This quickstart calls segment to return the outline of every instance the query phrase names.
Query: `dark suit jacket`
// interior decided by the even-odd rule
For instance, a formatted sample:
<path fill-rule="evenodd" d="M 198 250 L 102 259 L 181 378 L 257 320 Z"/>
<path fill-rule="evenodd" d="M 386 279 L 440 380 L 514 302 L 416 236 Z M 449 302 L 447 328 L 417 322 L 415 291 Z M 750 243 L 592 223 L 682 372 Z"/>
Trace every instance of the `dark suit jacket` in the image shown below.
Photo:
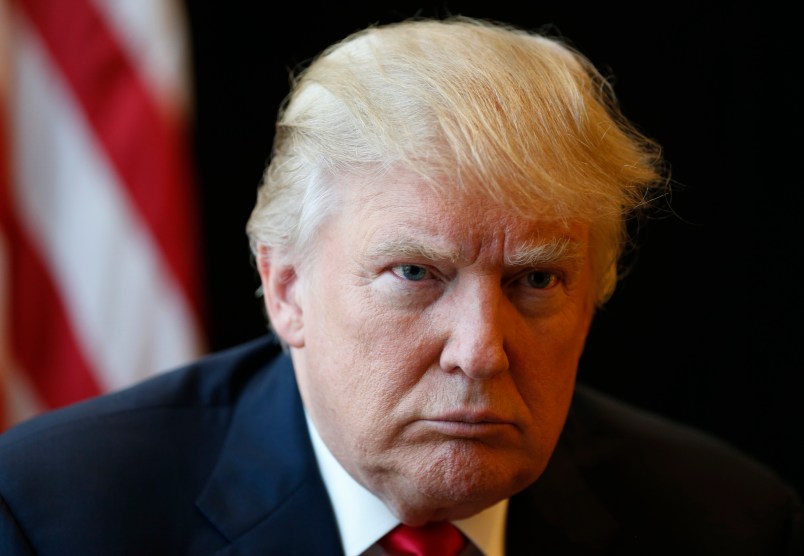
<path fill-rule="evenodd" d="M 330 555 L 342 554 L 332 509 L 315 461 L 291 364 L 272 342 L 259 340 L 125 390 L 41 416 L 0 435 L 0 555 L 82 555 Z M 510 500 L 507 540 L 509 554 L 569 555 L 582 554 L 685 554 L 740 555 L 801 554 L 801 512 L 796 495 L 767 470 L 715 440 L 640 412 L 579 387 L 561 441 L 545 473 L 535 484 Z"/>

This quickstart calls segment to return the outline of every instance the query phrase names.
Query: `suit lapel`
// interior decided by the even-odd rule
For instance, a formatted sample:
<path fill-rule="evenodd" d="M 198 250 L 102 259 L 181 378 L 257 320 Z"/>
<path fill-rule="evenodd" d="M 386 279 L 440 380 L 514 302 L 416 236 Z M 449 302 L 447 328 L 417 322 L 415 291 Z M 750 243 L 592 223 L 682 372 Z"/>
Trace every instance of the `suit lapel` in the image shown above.
<path fill-rule="evenodd" d="M 616 537 L 619 527 L 616 521 L 588 487 L 571 458 L 563 450 L 557 449 L 548 468 L 535 484 L 510 499 L 506 538 L 506 553 L 510 555 L 533 554 L 536 546 L 540 556 L 603 555 Z"/>
<path fill-rule="evenodd" d="M 276 357 L 267 370 L 258 374 L 254 379 L 257 383 L 246 388 L 236 409 L 220 456 L 212 475 L 197 501 L 197 506 L 208 519 L 232 544 L 219 554 L 295 554 L 340 555 L 341 545 L 333 512 L 316 464 L 291 363 L 287 355 Z"/>
<path fill-rule="evenodd" d="M 509 505 L 506 540 L 508 555 L 533 554 L 536 546 L 540 556 L 598 555 L 607 553 L 618 537 L 620 526 L 616 519 L 593 491 L 582 474 L 582 469 L 587 466 L 589 457 L 594 459 L 597 449 L 595 437 L 590 435 L 582 416 L 572 409 L 556 449 L 544 473 L 534 484 L 512 498 Z"/>

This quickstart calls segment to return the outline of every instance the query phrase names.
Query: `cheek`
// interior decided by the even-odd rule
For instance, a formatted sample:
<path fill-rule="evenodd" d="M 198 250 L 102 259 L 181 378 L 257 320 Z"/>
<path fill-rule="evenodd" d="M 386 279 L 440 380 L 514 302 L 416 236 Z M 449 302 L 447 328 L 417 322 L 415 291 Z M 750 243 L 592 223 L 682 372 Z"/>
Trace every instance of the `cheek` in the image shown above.
<path fill-rule="evenodd" d="M 377 299 L 377 292 L 368 284 L 351 284 L 346 287 L 331 291 L 321 298 L 327 300 L 316 320 L 318 330 L 317 335 L 342 355 L 356 370 L 370 367 L 372 372 L 362 371 L 356 373 L 355 380 L 382 381 L 392 388 L 403 384 L 432 362 L 437 343 L 428 325 L 429 319 L 424 311 L 413 312 L 392 308 Z"/>
<path fill-rule="evenodd" d="M 589 322 L 586 312 L 580 310 L 562 314 L 537 325 L 525 328 L 527 339 L 520 337 L 519 345 L 512 368 L 520 370 L 513 373 L 514 379 L 537 429 L 557 435 L 562 427 L 574 388 L 578 362 L 584 345 Z"/>
<path fill-rule="evenodd" d="M 320 294 L 309 298 L 305 310 L 305 328 L 306 382 L 310 399 L 318 406 L 327 408 L 327 419 L 334 421 L 351 421 L 358 430 L 362 423 L 378 424 L 415 386 L 417 379 L 430 364 L 420 357 L 422 336 L 413 318 L 405 319 L 373 303 L 369 292 L 359 287 L 324 287 L 316 290 Z"/>
<path fill-rule="evenodd" d="M 557 379 L 574 376 L 576 366 L 584 346 L 588 324 L 587 320 L 574 316 L 557 315 L 550 319 L 520 328 L 524 331 L 517 342 L 518 347 L 516 356 L 523 367 L 534 369 L 536 375 L 546 378 Z"/>
<path fill-rule="evenodd" d="M 540 339 L 540 343 L 547 357 L 563 365 L 575 366 L 583 349 L 591 320 L 592 310 L 592 304 L 588 302 L 586 297 L 579 297 L 568 303 L 564 310 L 539 325 L 536 333 Z"/>

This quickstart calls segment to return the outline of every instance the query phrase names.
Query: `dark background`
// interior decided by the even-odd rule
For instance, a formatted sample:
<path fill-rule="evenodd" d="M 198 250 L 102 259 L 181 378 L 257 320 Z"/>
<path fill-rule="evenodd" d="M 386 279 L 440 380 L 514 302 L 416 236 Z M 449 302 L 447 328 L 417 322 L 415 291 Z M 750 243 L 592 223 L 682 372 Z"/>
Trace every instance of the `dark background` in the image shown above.
<path fill-rule="evenodd" d="M 580 379 L 627 401 L 716 434 L 761 460 L 804 492 L 802 344 L 801 237 L 801 143 L 802 125 L 798 18 L 775 2 L 716 4 L 673 2 L 644 3 L 641 7 L 601 2 L 587 5 L 567 2 L 331 2 L 327 5 L 281 4 L 253 1 L 203 2 L 187 1 L 194 59 L 195 93 L 195 148 L 202 206 L 204 274 L 210 350 L 221 349 L 262 334 L 266 330 L 261 304 L 254 294 L 259 279 L 251 265 L 244 229 L 270 149 L 277 106 L 288 91 L 288 70 L 357 28 L 416 15 L 443 16 L 452 13 L 499 20 L 534 30 L 549 26 L 553 33 L 565 36 L 606 74 L 611 74 L 625 115 L 663 146 L 674 177 L 673 210 L 641 227 L 639 256 L 610 303 L 597 315 L 580 368 Z"/>

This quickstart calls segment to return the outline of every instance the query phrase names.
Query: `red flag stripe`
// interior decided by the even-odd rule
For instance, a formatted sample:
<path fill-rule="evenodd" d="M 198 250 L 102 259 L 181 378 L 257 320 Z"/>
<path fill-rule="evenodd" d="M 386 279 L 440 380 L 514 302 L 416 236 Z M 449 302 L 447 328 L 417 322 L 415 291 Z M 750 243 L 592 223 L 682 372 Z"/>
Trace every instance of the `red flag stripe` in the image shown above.
<path fill-rule="evenodd" d="M 25 233 L 12 207 L 13 200 L 8 180 L 10 174 L 5 154 L 9 151 L 0 132 L 0 228 L 8 241 L 7 247 L 10 318 L 10 348 L 21 365 L 28 370 L 27 374 L 40 396 L 48 406 L 54 407 L 64 405 L 97 394 L 101 391 L 81 350 L 69 322 L 65 308 L 45 267 L 40 256 Z M 26 306 L 48 306 L 49 313 L 46 319 L 32 318 L 31 314 L 22 309 Z M 5 122 L 0 114 L 0 130 L 6 131 Z M 47 344 L 43 345 L 39 338 L 48 338 Z"/>
<path fill-rule="evenodd" d="M 87 0 L 64 2 L 60 0 L 21 0 L 21 5 L 38 31 L 52 58 L 63 73 L 84 113 L 143 220 L 150 229 L 154 243 L 159 246 L 165 266 L 170 270 L 187 297 L 188 304 L 200 316 L 200 292 L 195 254 L 196 207 L 190 186 L 189 156 L 178 124 L 161 111 L 127 55 L 97 9 Z"/>
<path fill-rule="evenodd" d="M 5 192 L 10 191 L 8 157 L 8 146 L 6 138 L 7 128 L 5 116 L 6 105 L 4 92 L 2 88 L 4 76 L 3 67 L 4 44 L 0 44 L 0 273 L 5 267 L 2 258 L 6 253 L 2 250 L 5 231 L 6 212 L 8 212 L 8 200 Z M 11 416 L 6 405 L 7 396 L 6 387 L 7 374 L 10 373 L 9 362 L 4 358 L 6 345 L 2 344 L 7 340 L 4 336 L 6 329 L 4 325 L 7 315 L 0 314 L 0 431 L 4 430 L 10 422 Z M 4 286 L 7 279 L 0 280 L 0 311 L 4 310 L 4 303 L 8 293 Z M 4 15 L 2 11 L 4 7 L 0 1 L 0 16 Z M 10 266 L 6 260 L 6 266 Z"/>

